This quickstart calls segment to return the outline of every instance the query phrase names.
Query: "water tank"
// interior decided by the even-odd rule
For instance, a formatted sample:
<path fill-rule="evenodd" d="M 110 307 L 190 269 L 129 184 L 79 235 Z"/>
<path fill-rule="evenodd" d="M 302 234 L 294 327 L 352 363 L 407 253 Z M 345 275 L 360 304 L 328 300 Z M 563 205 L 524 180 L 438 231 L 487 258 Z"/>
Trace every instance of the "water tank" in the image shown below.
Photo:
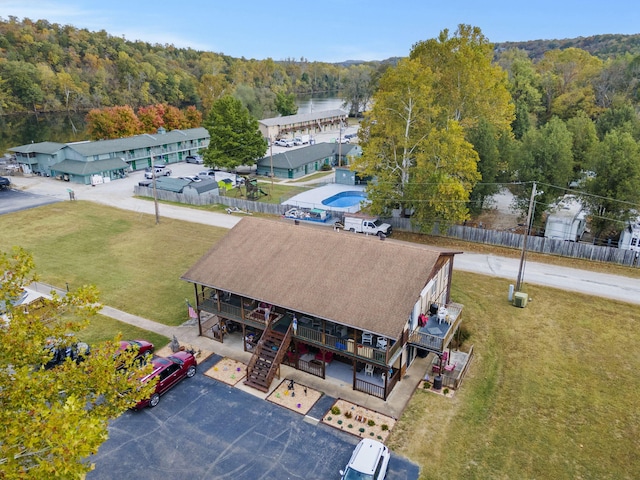
<path fill-rule="evenodd" d="M 438 311 L 438 305 L 434 303 L 433 302 L 430 306 L 430 307 L 429 311 L 431 315 L 436 315 Z"/>
<path fill-rule="evenodd" d="M 440 390 L 442 387 L 442 376 L 440 375 L 436 375 L 438 376 L 434 377 L 433 388 L 435 390 Z"/>

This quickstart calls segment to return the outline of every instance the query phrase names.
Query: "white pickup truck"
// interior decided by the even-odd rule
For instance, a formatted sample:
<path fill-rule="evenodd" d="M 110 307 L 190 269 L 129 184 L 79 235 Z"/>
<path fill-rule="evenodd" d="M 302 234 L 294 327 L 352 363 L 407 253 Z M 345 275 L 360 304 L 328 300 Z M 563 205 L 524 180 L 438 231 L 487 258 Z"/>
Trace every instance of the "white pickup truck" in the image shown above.
<path fill-rule="evenodd" d="M 387 236 L 391 235 L 392 231 L 391 225 L 381 222 L 377 217 L 345 216 L 342 228 L 347 231 L 382 236 Z"/>

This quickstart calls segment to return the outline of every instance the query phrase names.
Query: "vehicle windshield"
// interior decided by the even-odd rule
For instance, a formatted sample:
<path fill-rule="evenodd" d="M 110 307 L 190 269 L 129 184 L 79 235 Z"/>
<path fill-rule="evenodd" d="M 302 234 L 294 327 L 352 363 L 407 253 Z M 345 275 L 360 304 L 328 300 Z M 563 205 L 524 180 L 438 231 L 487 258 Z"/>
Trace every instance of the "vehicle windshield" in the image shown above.
<path fill-rule="evenodd" d="M 343 478 L 343 480 L 374 480 L 374 476 L 370 474 L 366 474 L 358 471 L 350 467 L 348 467 Z"/>
<path fill-rule="evenodd" d="M 382 222 L 378 219 L 376 219 L 373 223 L 376 227 L 380 227 L 382 224 Z"/>

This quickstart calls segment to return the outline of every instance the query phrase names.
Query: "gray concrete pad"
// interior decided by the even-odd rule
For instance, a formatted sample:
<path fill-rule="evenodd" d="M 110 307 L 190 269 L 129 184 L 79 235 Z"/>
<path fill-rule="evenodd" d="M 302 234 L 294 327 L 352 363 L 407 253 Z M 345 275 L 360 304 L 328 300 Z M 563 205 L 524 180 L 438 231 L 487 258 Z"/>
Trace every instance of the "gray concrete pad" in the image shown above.
<path fill-rule="evenodd" d="M 339 471 L 348 461 L 358 438 L 321 423 L 315 425 L 306 421 L 304 416 L 207 377 L 201 374 L 221 358 L 215 355 L 200 365 L 198 374 L 194 378 L 184 380 L 163 396 L 156 408 L 127 412 L 110 424 L 110 437 L 89 461 L 95 463 L 96 469 L 88 474 L 87 479 L 141 478 L 150 479 L 176 478 L 252 480 L 259 479 L 320 479 L 339 478 Z M 388 479 L 418 479 L 419 467 L 406 459 L 392 453 Z"/>

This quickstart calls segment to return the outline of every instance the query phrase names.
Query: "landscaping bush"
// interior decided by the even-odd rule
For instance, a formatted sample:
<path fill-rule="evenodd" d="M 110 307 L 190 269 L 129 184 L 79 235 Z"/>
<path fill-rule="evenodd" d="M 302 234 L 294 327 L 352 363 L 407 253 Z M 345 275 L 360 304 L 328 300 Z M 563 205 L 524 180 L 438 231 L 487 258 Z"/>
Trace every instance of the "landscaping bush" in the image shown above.
<path fill-rule="evenodd" d="M 339 408 L 340 407 L 334 406 L 331 409 L 331 413 L 335 415 L 339 415 L 341 412 Z"/>
<path fill-rule="evenodd" d="M 381 427 L 382 431 L 387 431 L 389 428 L 390 427 L 386 424 L 382 424 Z"/>
<path fill-rule="evenodd" d="M 352 413 L 348 411 L 349 412 L 345 412 L 344 415 L 345 417 L 349 419 L 352 418 L 353 413 L 352 415 Z"/>
<path fill-rule="evenodd" d="M 369 427 L 373 427 L 375 425 L 375 421 L 370 419 L 367 423 Z"/>

